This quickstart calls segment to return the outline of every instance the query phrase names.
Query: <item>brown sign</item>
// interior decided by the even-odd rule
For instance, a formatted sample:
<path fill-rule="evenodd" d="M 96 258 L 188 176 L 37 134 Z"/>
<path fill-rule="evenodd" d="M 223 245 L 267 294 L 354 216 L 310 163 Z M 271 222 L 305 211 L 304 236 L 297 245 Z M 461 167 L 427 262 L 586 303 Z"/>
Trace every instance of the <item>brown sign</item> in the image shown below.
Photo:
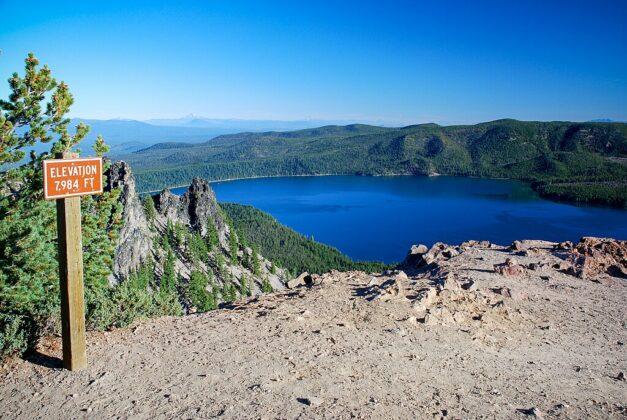
<path fill-rule="evenodd" d="M 102 158 L 98 157 L 94 158 L 60 159 L 43 160 L 44 188 L 44 196 L 46 200 L 51 200 L 86 195 L 99 194 L 103 192 L 103 181 Z"/>

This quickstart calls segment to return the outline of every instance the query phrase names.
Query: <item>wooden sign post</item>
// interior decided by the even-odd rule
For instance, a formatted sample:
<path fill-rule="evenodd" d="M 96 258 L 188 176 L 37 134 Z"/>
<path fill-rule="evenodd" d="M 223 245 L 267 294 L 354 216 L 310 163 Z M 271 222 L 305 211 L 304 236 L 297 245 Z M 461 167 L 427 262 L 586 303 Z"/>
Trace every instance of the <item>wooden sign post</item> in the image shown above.
<path fill-rule="evenodd" d="M 43 161 L 44 185 L 44 196 L 46 200 L 57 200 L 58 253 L 60 282 L 62 330 L 63 366 L 70 370 L 77 370 L 86 367 L 85 315 L 83 277 L 81 211 L 80 196 L 102 193 L 102 158 L 87 158 L 79 159 L 76 154 L 66 153 L 53 160 Z"/>

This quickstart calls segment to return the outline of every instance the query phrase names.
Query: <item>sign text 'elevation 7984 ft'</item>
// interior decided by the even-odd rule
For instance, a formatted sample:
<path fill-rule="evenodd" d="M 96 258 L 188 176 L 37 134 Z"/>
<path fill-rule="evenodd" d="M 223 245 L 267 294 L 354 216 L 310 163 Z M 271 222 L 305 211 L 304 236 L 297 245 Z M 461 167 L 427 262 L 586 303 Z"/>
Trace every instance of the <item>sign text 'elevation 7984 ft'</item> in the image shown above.
<path fill-rule="evenodd" d="M 102 158 L 98 157 L 94 158 L 61 159 L 43 160 L 44 177 L 44 196 L 46 200 L 49 200 L 102 193 L 103 189 L 102 170 Z"/>

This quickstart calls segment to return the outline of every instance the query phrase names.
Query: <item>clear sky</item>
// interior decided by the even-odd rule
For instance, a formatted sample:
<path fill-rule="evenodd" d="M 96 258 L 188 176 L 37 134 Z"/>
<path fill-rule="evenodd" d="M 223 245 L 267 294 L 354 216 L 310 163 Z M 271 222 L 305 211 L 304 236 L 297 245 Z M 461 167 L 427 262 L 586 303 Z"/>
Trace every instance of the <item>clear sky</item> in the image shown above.
<path fill-rule="evenodd" d="M 627 0 L 607 1 L 469 1 L 293 1 L 277 2 L 255 1 L 31 1 L 25 2 L 0 0 L 0 95 L 7 97 L 6 79 L 22 66 L 27 52 L 32 51 L 71 87 L 76 99 L 71 115 L 89 118 L 176 118 L 190 113 L 211 118 L 364 120 L 392 123 L 436 122 L 440 123 L 475 122 L 509 117 L 526 120 L 586 120 L 600 118 L 627 120 Z"/>

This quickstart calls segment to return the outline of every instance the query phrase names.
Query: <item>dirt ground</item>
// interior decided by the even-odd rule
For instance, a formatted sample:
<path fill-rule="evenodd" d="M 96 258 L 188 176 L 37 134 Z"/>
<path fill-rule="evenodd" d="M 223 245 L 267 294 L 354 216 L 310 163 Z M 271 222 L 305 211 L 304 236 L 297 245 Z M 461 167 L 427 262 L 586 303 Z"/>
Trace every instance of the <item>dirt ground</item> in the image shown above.
<path fill-rule="evenodd" d="M 60 346 L 58 337 L 44 341 L 38 354 L 6 363 L 0 376 L 0 417 L 5 418 L 353 418 L 627 418 L 627 310 L 627 281 L 606 276 L 599 282 L 578 278 L 553 269 L 524 270 L 509 277 L 496 273 L 493 266 L 515 256 L 513 251 L 495 246 L 484 248 L 473 247 L 427 268 L 376 276 L 360 272 L 327 274 L 313 279 L 315 284 L 256 298 L 206 314 L 148 320 L 127 329 L 88 334 L 88 369 L 74 373 L 59 368 Z M 526 265 L 556 258 L 550 254 L 515 255 L 518 264 Z"/>

